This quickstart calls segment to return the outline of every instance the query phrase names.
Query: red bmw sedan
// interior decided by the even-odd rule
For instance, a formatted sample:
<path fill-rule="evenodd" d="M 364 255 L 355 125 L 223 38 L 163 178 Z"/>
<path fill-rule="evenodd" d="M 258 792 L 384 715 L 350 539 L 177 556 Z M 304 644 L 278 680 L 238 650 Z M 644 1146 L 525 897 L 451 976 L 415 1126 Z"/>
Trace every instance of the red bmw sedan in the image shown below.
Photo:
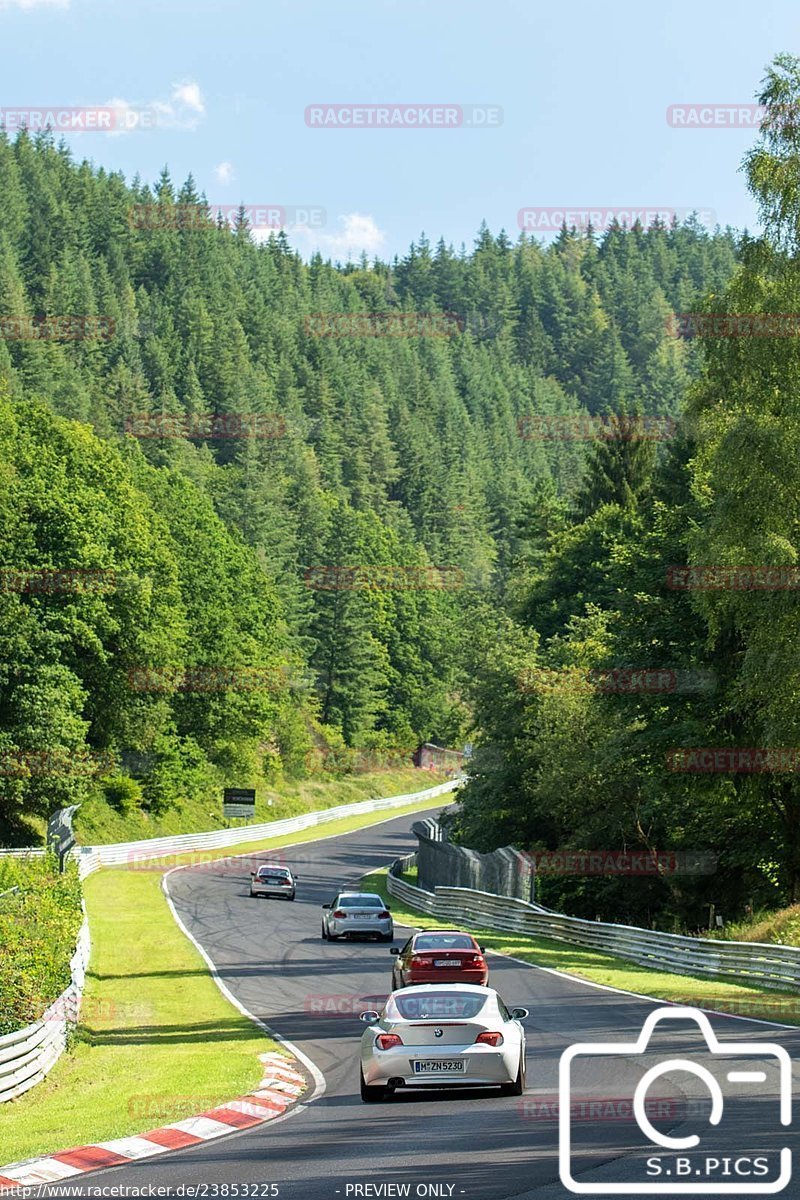
<path fill-rule="evenodd" d="M 447 930 L 416 932 L 400 950 L 394 946 L 390 952 L 398 957 L 392 972 L 392 991 L 412 985 L 457 982 L 486 986 L 488 979 L 488 968 L 483 949 L 470 934 Z"/>

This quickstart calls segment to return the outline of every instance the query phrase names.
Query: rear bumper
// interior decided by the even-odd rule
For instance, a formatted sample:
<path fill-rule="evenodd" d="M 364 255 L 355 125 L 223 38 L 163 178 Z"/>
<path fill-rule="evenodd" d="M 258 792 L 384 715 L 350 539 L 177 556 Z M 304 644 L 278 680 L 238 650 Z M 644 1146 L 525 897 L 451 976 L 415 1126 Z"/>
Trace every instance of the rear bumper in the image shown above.
<path fill-rule="evenodd" d="M 385 1051 L 376 1051 L 361 1060 L 365 1082 L 369 1085 L 386 1085 L 390 1079 L 402 1079 L 405 1086 L 436 1087 L 501 1085 L 515 1082 L 519 1065 L 517 1048 L 481 1046 L 459 1047 L 404 1046 Z M 414 1060 L 457 1060 L 465 1060 L 465 1069 L 460 1072 L 417 1073 L 414 1069 Z"/>
<path fill-rule="evenodd" d="M 485 986 L 488 981 L 488 970 L 450 970 L 441 968 L 428 971 L 413 970 L 407 973 L 405 977 L 405 985 L 409 986 L 425 984 L 448 983 L 461 983 Z"/>
<path fill-rule="evenodd" d="M 332 936 L 339 937 L 350 935 L 364 935 L 369 934 L 387 937 L 393 934 L 393 925 L 391 920 L 362 920 L 345 918 L 344 920 L 331 920 L 329 924 L 329 931 Z"/>
<path fill-rule="evenodd" d="M 295 889 L 290 887 L 266 887 L 259 885 L 251 885 L 250 891 L 252 895 L 287 897 L 295 895 Z"/>

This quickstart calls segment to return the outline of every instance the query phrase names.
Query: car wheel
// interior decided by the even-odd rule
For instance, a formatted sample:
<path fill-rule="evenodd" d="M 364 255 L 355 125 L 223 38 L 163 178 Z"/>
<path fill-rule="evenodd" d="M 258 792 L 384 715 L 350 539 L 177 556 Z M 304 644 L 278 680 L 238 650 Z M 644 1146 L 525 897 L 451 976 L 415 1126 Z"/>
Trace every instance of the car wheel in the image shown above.
<path fill-rule="evenodd" d="M 295 895 L 293 894 L 286 897 L 287 901 L 294 901 L 295 899 Z"/>
<path fill-rule="evenodd" d="M 381 935 L 381 940 L 385 942 L 390 943 L 394 941 L 394 936 L 393 932 L 385 935 Z"/>
<path fill-rule="evenodd" d="M 323 940 L 329 940 L 329 936 L 325 925 L 323 921 L 321 928 L 321 936 Z"/>
<path fill-rule="evenodd" d="M 389 1090 L 387 1087 L 368 1085 L 364 1082 L 363 1069 L 360 1073 L 360 1091 L 362 1102 L 367 1103 L 374 1103 L 383 1101 L 389 1094 Z"/>
<path fill-rule="evenodd" d="M 524 1050 L 520 1056 L 518 1071 L 516 1079 L 513 1083 L 502 1085 L 501 1090 L 501 1094 L 506 1095 L 520 1096 L 524 1094 L 526 1084 L 525 1061 Z"/>

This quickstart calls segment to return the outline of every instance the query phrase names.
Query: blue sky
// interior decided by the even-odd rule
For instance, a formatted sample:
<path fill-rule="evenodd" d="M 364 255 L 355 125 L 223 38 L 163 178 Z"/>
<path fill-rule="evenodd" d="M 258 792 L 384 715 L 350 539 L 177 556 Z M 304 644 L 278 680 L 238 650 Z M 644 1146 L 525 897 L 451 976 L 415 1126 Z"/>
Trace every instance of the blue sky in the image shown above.
<path fill-rule="evenodd" d="M 679 129 L 667 125 L 667 106 L 686 103 L 737 104 L 751 102 L 766 63 L 779 51 L 795 50 L 800 29 L 798 0 L 727 1 L 695 5 L 552 3 L 541 0 L 344 0 L 53 0 L 0 0 L 0 36 L 4 50 L 0 108 L 123 104 L 157 115 L 156 127 L 124 134 L 93 132 L 67 136 L 76 155 L 152 182 L 166 163 L 177 183 L 191 171 L 212 203 L 312 207 L 321 225 L 289 233 L 304 255 L 316 246 L 333 258 L 402 254 L 419 233 L 469 247 L 482 221 L 517 238 L 520 207 L 708 209 L 721 224 L 756 227 L 756 216 L 738 165 L 755 134 L 743 128 Z M 310 128 L 303 115 L 310 104 L 386 103 L 499 106 L 503 122 L 488 128 Z"/>

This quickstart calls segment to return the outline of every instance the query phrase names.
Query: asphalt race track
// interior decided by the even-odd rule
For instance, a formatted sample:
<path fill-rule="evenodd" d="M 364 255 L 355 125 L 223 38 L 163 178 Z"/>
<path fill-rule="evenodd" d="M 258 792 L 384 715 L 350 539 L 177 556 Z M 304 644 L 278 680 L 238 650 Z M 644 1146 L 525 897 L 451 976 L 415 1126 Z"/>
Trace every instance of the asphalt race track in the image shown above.
<path fill-rule="evenodd" d="M 491 981 L 508 1005 L 527 1006 L 528 1088 L 525 1098 L 501 1097 L 493 1092 L 400 1093 L 384 1104 L 363 1106 L 358 1095 L 358 1012 L 388 990 L 392 963 L 386 943 L 327 943 L 320 939 L 320 905 L 331 900 L 337 888 L 415 848 L 410 826 L 417 816 L 405 816 L 359 831 L 285 850 L 285 859 L 300 873 L 296 903 L 248 897 L 250 859 L 172 873 L 169 890 L 182 921 L 215 963 L 225 983 L 247 1009 L 296 1046 L 324 1074 L 324 1093 L 286 1118 L 203 1145 L 85 1176 L 84 1187 L 168 1188 L 171 1195 L 190 1195 L 188 1185 L 208 1185 L 195 1194 L 235 1198 L 234 1185 L 276 1183 L 279 1200 L 360 1200 L 398 1196 L 490 1200 L 529 1195 L 537 1200 L 564 1200 L 570 1193 L 559 1180 L 557 1099 L 560 1055 L 574 1042 L 634 1041 L 655 1005 L 496 956 L 490 957 Z M 661 1195 L 701 1195 L 670 1187 L 711 1155 L 708 1179 L 745 1189 L 732 1194 L 757 1196 L 757 1171 L 773 1180 L 780 1148 L 800 1149 L 796 1126 L 782 1130 L 778 1117 L 778 1069 L 766 1068 L 760 1085 L 726 1082 L 731 1060 L 711 1071 L 722 1083 L 727 1102 L 719 1128 L 708 1127 L 708 1090 L 692 1075 L 666 1076 L 650 1086 L 653 1122 L 658 1129 L 700 1134 L 699 1150 L 682 1152 L 690 1166 L 677 1166 L 678 1154 L 648 1144 L 630 1116 L 630 1102 L 642 1069 L 640 1060 L 576 1062 L 573 1176 L 598 1197 L 602 1185 L 628 1182 L 628 1195 L 642 1195 L 643 1146 L 661 1157 Z M 715 1015 L 711 1022 L 720 1039 L 779 1042 L 793 1058 L 796 1084 L 800 1032 Z M 673 1026 L 657 1036 L 661 1059 L 703 1050 L 700 1042 Z M 796 1179 L 782 1194 L 800 1197 L 800 1163 Z"/>

